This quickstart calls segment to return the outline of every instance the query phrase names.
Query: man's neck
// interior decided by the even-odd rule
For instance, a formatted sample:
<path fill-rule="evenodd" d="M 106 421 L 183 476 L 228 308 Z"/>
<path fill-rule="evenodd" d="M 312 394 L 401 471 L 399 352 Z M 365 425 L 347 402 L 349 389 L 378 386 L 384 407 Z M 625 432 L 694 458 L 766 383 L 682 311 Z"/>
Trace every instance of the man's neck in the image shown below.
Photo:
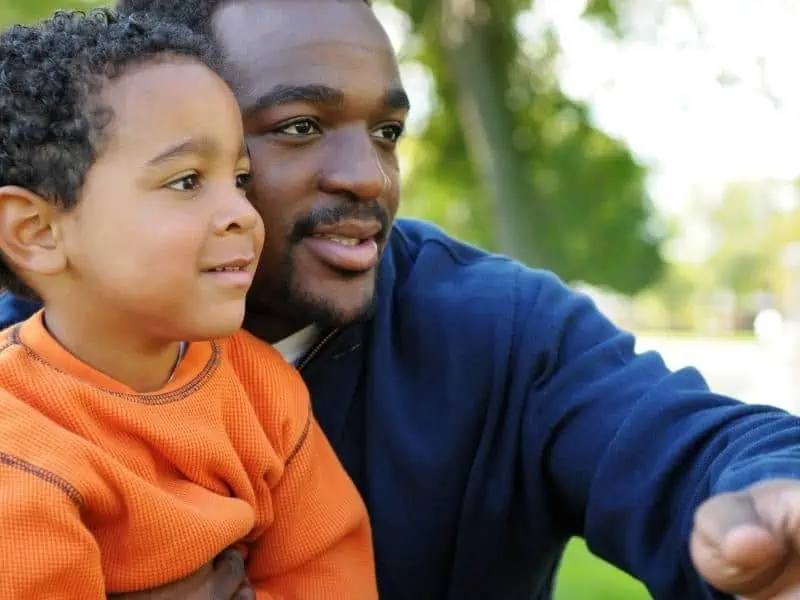
<path fill-rule="evenodd" d="M 132 328 L 116 323 L 112 326 L 101 322 L 96 318 L 88 319 L 85 310 L 77 314 L 69 314 L 77 311 L 61 311 L 46 307 L 44 311 L 44 323 L 50 334 L 69 352 L 84 363 L 138 392 L 145 393 L 158 390 L 170 380 L 180 356 L 182 342 L 147 339 L 137 323 Z M 93 312 L 92 317 L 98 316 Z"/>
<path fill-rule="evenodd" d="M 311 325 L 313 323 L 307 322 L 301 322 L 278 318 L 269 311 L 261 311 L 256 307 L 248 305 L 243 326 L 243 328 L 256 337 L 268 343 L 273 344 L 285 339 Z"/>
<path fill-rule="evenodd" d="M 296 332 L 289 336 L 273 344 L 274 348 L 281 354 L 286 361 L 292 364 L 298 364 L 301 359 L 306 356 L 319 338 L 319 331 L 316 325 L 309 325 L 309 326 Z"/>

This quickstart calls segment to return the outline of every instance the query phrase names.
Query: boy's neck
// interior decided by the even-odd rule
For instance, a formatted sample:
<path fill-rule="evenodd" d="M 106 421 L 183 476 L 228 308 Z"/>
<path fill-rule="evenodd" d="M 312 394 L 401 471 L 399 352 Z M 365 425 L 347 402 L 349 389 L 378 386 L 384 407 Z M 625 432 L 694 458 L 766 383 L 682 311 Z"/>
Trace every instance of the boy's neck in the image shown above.
<path fill-rule="evenodd" d="M 87 365 L 140 393 L 154 392 L 163 387 L 171 378 L 181 353 L 181 342 L 149 339 L 142 335 L 142 329 L 135 324 L 127 325 L 118 323 L 110 324 L 99 323 L 94 319 L 87 319 L 85 313 L 81 316 L 62 314 L 57 310 L 46 306 L 44 310 L 44 324 L 51 335 L 68 351 Z"/>

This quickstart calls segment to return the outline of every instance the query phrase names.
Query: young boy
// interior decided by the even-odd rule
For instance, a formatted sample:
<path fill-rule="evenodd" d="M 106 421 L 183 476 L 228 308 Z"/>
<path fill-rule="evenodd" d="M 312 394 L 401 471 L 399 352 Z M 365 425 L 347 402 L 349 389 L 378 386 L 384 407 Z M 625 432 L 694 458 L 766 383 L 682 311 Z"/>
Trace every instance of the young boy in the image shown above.
<path fill-rule="evenodd" d="M 190 575 L 231 545 L 246 553 L 247 575 L 259 599 L 377 599 L 369 525 L 363 504 L 311 415 L 308 394 L 298 374 L 273 349 L 238 330 L 264 238 L 263 223 L 243 195 L 250 165 L 235 97 L 215 72 L 210 43 L 180 27 L 104 12 L 59 14 L 33 27 L 12 27 L 0 39 L 0 285 L 41 298 L 44 308 L 25 323 L 3 332 L 0 342 L 0 598 L 99 599 L 111 594 L 151 589 Z"/>

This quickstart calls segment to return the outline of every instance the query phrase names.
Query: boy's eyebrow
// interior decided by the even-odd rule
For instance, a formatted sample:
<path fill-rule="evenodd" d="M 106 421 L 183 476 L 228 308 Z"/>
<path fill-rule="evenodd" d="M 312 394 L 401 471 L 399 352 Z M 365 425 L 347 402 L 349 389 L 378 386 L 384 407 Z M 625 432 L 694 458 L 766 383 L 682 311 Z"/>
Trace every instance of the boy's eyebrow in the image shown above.
<path fill-rule="evenodd" d="M 189 139 L 170 147 L 147 162 L 147 166 L 156 166 L 162 163 L 191 154 L 208 156 L 219 153 L 219 146 L 214 139 L 206 137 Z"/>

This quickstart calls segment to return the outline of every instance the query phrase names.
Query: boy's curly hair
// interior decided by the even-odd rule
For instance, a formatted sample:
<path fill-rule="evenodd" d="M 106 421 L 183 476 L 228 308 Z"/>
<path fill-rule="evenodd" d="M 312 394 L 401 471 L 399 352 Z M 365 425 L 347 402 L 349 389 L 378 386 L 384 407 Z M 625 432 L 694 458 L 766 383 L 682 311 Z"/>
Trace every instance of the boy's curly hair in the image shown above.
<path fill-rule="evenodd" d="M 159 19 L 183 25 L 196 32 L 207 34 L 211 34 L 211 21 L 213 13 L 219 5 L 223 4 L 227 0 L 118 0 L 115 8 L 122 14 L 146 13 Z"/>
<path fill-rule="evenodd" d="M 58 12 L 48 19 L 30 26 L 14 25 L 0 35 L 0 186 L 13 185 L 28 189 L 66 210 L 75 206 L 87 172 L 102 149 L 106 128 L 113 117 L 109 108 L 100 103 L 100 93 L 104 85 L 123 74 L 128 67 L 173 56 L 183 56 L 197 60 L 216 70 L 219 64 L 213 45 L 206 37 L 183 26 L 141 14 L 120 15 L 107 9 L 89 11 Z M 0 260 L 0 286 L 30 298 L 31 292 L 10 269 L 4 260 Z"/>

